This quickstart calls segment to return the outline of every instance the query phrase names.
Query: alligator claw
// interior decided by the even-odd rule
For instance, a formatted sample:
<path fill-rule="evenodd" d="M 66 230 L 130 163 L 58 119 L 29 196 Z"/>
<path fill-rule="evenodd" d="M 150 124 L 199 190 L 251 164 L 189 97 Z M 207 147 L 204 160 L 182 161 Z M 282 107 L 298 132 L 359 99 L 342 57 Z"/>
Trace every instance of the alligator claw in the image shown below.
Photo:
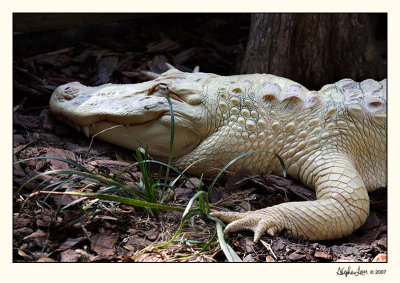
<path fill-rule="evenodd" d="M 262 213 L 251 211 L 246 213 L 230 212 L 212 212 L 210 215 L 219 219 L 224 222 L 230 223 L 225 227 L 224 233 L 236 232 L 238 231 L 245 230 L 254 232 L 254 242 L 258 242 L 262 235 L 266 233 L 271 236 L 273 236 L 282 229 L 278 229 L 278 225 L 273 218 Z"/>

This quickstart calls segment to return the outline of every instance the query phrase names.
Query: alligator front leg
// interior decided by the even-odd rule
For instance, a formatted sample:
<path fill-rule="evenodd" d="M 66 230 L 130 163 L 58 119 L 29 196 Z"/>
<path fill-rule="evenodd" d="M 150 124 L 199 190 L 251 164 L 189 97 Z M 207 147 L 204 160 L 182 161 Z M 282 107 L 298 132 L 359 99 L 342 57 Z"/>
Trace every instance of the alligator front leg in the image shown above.
<path fill-rule="evenodd" d="M 309 240 L 323 240 L 343 237 L 350 234 L 364 223 L 369 213 L 369 199 L 366 187 L 359 174 L 350 161 L 344 157 L 337 157 L 333 159 L 321 158 L 315 161 L 314 171 L 309 173 L 307 183 L 315 185 L 317 201 L 295 202 L 285 203 L 259 210 L 244 213 L 230 212 L 214 212 L 210 215 L 230 224 L 225 228 L 225 232 L 233 232 L 243 230 L 249 230 L 254 232 L 254 242 L 258 241 L 265 232 L 272 236 L 285 228 L 292 234 L 302 236 Z"/>

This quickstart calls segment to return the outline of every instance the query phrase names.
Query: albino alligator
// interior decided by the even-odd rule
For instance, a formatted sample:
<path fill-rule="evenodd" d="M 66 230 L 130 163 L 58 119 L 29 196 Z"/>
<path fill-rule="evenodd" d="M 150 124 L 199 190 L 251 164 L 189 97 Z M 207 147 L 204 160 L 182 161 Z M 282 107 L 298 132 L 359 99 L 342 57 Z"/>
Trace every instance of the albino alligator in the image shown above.
<path fill-rule="evenodd" d="M 292 233 L 311 240 L 318 240 L 339 238 L 350 234 L 364 223 L 369 213 L 369 198 L 367 192 L 386 185 L 386 80 L 378 82 L 370 79 L 359 83 L 347 79 L 325 86 L 319 91 L 309 91 L 303 86 L 291 80 L 267 74 L 239 75 L 226 77 L 208 73 L 184 73 L 175 69 L 168 71 L 151 81 L 137 84 L 116 85 L 110 84 L 94 87 L 90 87 L 74 82 L 58 87 L 51 96 L 50 107 L 55 116 L 88 135 L 93 135 L 111 127 L 111 129 L 98 135 L 100 139 L 134 150 L 139 146 L 138 141 L 149 146 L 149 152 L 154 157 L 167 159 L 169 152 L 171 119 L 169 105 L 164 96 L 171 98 L 175 120 L 175 135 L 173 151 L 173 164 L 182 170 L 195 162 L 189 171 L 194 174 L 214 174 L 232 159 L 250 150 L 263 150 L 278 154 L 284 161 L 289 175 L 316 191 L 317 201 L 284 203 L 263 209 L 244 213 L 230 212 L 213 212 L 212 215 L 229 224 L 224 231 L 252 230 L 257 242 L 264 233 L 273 235 L 285 228 Z M 282 174 L 282 169 L 278 159 L 272 154 L 258 151 L 236 161 L 229 169 L 234 170 L 245 167 L 255 174 L 264 173 Z"/>

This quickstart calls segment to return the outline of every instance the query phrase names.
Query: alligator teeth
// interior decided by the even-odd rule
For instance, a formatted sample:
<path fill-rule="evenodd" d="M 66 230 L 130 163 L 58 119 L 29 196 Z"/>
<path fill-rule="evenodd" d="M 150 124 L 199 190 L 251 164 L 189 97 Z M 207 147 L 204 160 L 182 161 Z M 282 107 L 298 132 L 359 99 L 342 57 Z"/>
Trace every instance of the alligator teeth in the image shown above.
<path fill-rule="evenodd" d="M 89 127 L 82 127 L 82 130 L 84 134 L 88 137 L 89 137 Z"/>

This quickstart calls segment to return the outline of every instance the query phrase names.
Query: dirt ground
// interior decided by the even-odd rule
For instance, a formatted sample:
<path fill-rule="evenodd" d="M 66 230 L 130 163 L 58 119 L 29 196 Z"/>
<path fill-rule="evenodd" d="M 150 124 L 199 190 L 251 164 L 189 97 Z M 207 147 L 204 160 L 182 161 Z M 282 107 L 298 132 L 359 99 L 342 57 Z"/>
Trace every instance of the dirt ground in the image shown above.
<path fill-rule="evenodd" d="M 133 83 L 147 80 L 140 71 L 151 71 L 159 73 L 166 70 L 165 61 L 184 71 L 190 71 L 199 64 L 201 71 L 227 75 L 237 73 L 245 49 L 250 21 L 249 14 L 221 15 L 165 15 L 138 20 L 87 27 L 71 30 L 67 33 L 58 31 L 32 34 L 14 34 L 13 148 L 15 161 L 40 156 L 57 156 L 79 162 L 92 171 L 116 175 L 134 160 L 130 151 L 97 140 L 89 147 L 91 140 L 55 119 L 49 111 L 48 102 L 52 91 L 59 85 L 76 80 L 88 85 L 98 85 L 106 83 Z M 213 244 L 200 254 L 202 243 L 209 241 L 215 232 L 215 223 L 198 217 L 192 218 L 185 226 L 177 241 L 162 249 L 155 248 L 153 244 L 169 241 L 180 225 L 181 213 L 168 211 L 162 212 L 158 219 L 148 216 L 145 210 L 127 205 L 103 201 L 89 201 L 70 206 L 56 215 L 57 205 L 67 206 L 77 197 L 56 195 L 48 196 L 34 193 L 43 188 L 40 184 L 44 177 L 29 183 L 21 192 L 17 189 L 31 177 L 51 169 L 68 169 L 69 165 L 53 160 L 37 160 L 14 166 L 13 175 L 14 185 L 13 192 L 13 262 L 225 262 L 226 258 L 217 244 Z M 253 244 L 251 233 L 235 233 L 228 235 L 227 241 L 244 262 L 361 262 L 386 261 L 387 245 L 387 215 L 386 188 L 371 193 L 371 213 L 366 223 L 349 237 L 330 241 L 306 241 L 283 232 L 274 237 L 264 236 L 261 243 Z M 245 170 L 240 170 L 228 178 L 220 179 L 210 197 L 213 206 L 238 211 L 253 210 L 288 201 L 311 200 L 316 198 L 314 193 L 292 181 L 275 176 L 248 176 Z M 192 185 L 185 181 L 179 181 L 176 185 L 174 204 L 186 204 L 196 192 Z M 136 184 L 142 174 L 134 166 L 121 179 L 128 184 Z M 102 188 L 84 182 L 73 189 L 94 192 Z M 200 182 L 197 176 L 190 176 L 193 183 Z M 202 181 L 206 187 L 212 180 L 206 179 Z"/>

